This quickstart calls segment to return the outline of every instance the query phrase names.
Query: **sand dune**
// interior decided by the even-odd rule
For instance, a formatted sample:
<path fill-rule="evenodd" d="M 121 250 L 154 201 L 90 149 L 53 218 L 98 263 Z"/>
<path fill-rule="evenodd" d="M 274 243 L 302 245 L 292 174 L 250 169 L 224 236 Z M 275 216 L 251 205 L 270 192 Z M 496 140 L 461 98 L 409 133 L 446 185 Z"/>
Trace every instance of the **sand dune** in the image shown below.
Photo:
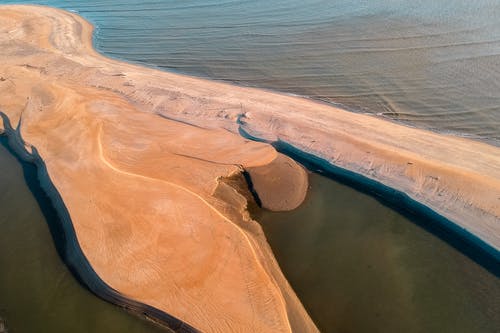
<path fill-rule="evenodd" d="M 111 69 L 89 47 L 90 26 L 81 19 L 68 13 L 47 8 L 13 6 L 1 8 L 0 57 L 0 110 L 6 117 L 6 131 L 31 154 L 33 147 L 44 163 L 51 181 L 63 199 L 74 227 L 79 247 L 99 277 L 121 295 L 161 310 L 204 332 L 271 332 L 316 331 L 315 327 L 280 271 L 259 225 L 251 219 L 246 209 L 248 200 L 252 200 L 243 172 L 248 169 L 264 172 L 269 169 L 281 171 L 277 177 L 303 185 L 281 191 L 282 209 L 292 209 L 304 199 L 308 178 L 302 167 L 267 144 L 249 141 L 224 129 L 207 129 L 170 120 L 142 109 L 142 104 L 105 86 L 105 81 L 123 77 L 103 73 Z M 264 199 L 273 189 L 262 180 L 257 182 Z M 102 74 L 103 84 L 93 82 Z"/>
<path fill-rule="evenodd" d="M 252 200 L 242 173 L 249 172 L 263 205 L 276 210 L 292 209 L 303 201 L 307 187 L 307 176 L 302 168 L 268 144 L 250 141 L 240 136 L 242 132 L 268 142 L 279 140 L 320 157 L 335 165 L 371 178 L 409 195 L 478 237 L 498 251 L 500 247 L 500 152 L 498 148 L 477 142 L 406 127 L 369 116 L 352 113 L 310 100 L 163 72 L 107 58 L 93 51 L 91 42 L 92 26 L 78 15 L 46 7 L 24 6 L 1 6 L 0 11 L 0 110 L 17 130 L 8 132 L 30 152 L 33 146 L 44 162 L 51 180 L 67 206 L 81 250 L 96 272 L 109 286 L 125 296 L 164 311 L 202 331 L 211 332 L 245 331 L 260 332 L 312 332 L 317 330 L 280 271 L 259 225 L 250 218 L 246 209 L 248 200 Z"/>

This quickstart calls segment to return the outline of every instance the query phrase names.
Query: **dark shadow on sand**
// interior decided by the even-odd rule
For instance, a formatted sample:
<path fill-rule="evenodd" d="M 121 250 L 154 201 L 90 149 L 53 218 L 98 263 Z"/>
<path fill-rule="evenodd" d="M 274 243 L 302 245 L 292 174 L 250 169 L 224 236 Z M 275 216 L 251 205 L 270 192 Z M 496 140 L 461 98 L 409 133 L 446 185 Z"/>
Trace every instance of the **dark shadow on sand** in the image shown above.
<path fill-rule="evenodd" d="M 495 249 L 476 236 L 467 231 L 428 207 L 412 199 L 406 194 L 364 176 L 331 164 L 326 160 L 301 150 L 283 141 L 270 142 L 279 151 L 305 166 L 309 170 L 320 174 L 373 197 L 382 204 L 396 211 L 404 216 L 417 226 L 434 235 L 451 246 L 494 275 L 500 278 L 500 252 Z M 239 132 L 245 138 L 261 142 L 267 142 L 246 132 L 240 125 Z M 244 126 L 244 121 L 239 123 Z"/>
<path fill-rule="evenodd" d="M 200 332 L 188 324 L 162 311 L 148 305 L 128 299 L 106 284 L 95 272 L 81 250 L 69 213 L 60 195 L 51 181 L 47 171 L 46 166 L 34 147 L 31 154 L 22 150 L 21 146 L 14 137 L 18 131 L 12 128 L 7 117 L 0 112 L 6 131 L 4 135 L 0 135 L 0 144 L 16 157 L 22 166 L 25 180 L 31 192 L 35 198 L 46 220 L 57 251 L 60 256 L 78 282 L 98 297 L 134 313 L 139 314 L 166 326 L 175 332 L 182 333 L 195 333 Z"/>

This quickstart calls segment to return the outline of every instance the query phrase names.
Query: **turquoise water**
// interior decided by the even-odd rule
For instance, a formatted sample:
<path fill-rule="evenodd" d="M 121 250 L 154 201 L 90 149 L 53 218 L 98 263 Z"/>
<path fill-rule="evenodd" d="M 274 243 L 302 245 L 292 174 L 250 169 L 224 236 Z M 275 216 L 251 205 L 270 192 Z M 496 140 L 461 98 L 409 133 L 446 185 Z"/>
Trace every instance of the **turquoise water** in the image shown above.
<path fill-rule="evenodd" d="M 299 94 L 339 103 L 359 112 L 373 113 L 413 125 L 475 138 L 500 146 L 500 23 L 500 1 L 496 0 L 420 0 L 416 1 L 396 0 L 245 0 L 194 0 L 189 1 L 159 0 L 136 1 L 128 0 L 42 0 L 37 2 L 77 11 L 97 25 L 96 47 L 107 55 L 173 71 Z M 20 2 L 4 0 L 0 3 Z"/>

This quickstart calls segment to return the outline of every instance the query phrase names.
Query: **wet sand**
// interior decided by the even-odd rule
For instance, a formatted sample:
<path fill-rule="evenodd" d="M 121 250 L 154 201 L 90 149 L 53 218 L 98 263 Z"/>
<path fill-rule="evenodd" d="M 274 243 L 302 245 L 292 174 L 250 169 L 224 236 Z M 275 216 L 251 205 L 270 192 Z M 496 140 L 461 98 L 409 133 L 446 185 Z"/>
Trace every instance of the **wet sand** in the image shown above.
<path fill-rule="evenodd" d="M 413 129 L 364 115 L 354 114 L 309 100 L 157 71 L 105 58 L 94 51 L 91 44 L 92 26 L 77 15 L 47 7 L 5 6 L 0 9 L 3 24 L 0 31 L 1 110 L 5 129 L 18 153 L 42 166 L 47 183 L 53 185 L 52 197 L 60 196 L 59 205 L 68 211 L 65 223 L 72 226 L 77 240 L 72 246 L 79 249 L 95 275 L 124 299 L 131 299 L 160 310 L 202 331 L 317 331 L 315 327 L 279 269 L 260 227 L 248 214 L 246 207 L 250 196 L 244 188 L 244 173 L 255 174 L 253 187 L 264 205 L 277 210 L 296 208 L 304 198 L 307 182 L 305 172 L 292 160 L 278 153 L 271 145 L 243 139 L 240 134 L 269 142 L 284 142 L 336 165 L 387 185 L 424 204 L 479 238 L 497 254 L 500 247 L 500 156 L 498 148 L 474 141 Z M 292 179 L 300 191 L 286 185 L 285 179 Z M 269 173 L 283 178 L 269 183 Z M 273 195 L 278 188 L 281 202 Z"/>

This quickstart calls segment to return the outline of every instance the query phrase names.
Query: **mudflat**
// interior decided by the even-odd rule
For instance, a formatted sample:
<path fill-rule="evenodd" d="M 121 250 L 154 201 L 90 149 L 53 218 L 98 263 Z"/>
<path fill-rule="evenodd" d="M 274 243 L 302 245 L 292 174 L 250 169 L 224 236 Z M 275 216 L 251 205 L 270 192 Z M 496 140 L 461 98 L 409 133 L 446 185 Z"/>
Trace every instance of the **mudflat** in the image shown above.
<path fill-rule="evenodd" d="M 302 203 L 307 189 L 307 174 L 297 163 L 276 151 L 271 145 L 248 140 L 241 133 L 267 142 L 282 141 L 335 165 L 368 177 L 403 192 L 447 218 L 496 249 L 500 249 L 500 149 L 483 143 L 407 127 L 366 115 L 352 113 L 311 100 L 163 72 L 103 57 L 92 48 L 92 26 L 76 14 L 41 6 L 0 6 L 0 48 L 0 109 L 4 120 L 3 129 L 24 152 L 43 161 L 48 176 L 60 195 L 69 213 L 81 250 L 99 277 L 120 294 L 166 312 L 202 331 L 312 332 L 317 330 L 282 274 L 259 226 L 248 214 L 247 205 L 252 198 L 243 174 L 247 172 L 263 206 L 275 210 L 293 209 Z"/>

